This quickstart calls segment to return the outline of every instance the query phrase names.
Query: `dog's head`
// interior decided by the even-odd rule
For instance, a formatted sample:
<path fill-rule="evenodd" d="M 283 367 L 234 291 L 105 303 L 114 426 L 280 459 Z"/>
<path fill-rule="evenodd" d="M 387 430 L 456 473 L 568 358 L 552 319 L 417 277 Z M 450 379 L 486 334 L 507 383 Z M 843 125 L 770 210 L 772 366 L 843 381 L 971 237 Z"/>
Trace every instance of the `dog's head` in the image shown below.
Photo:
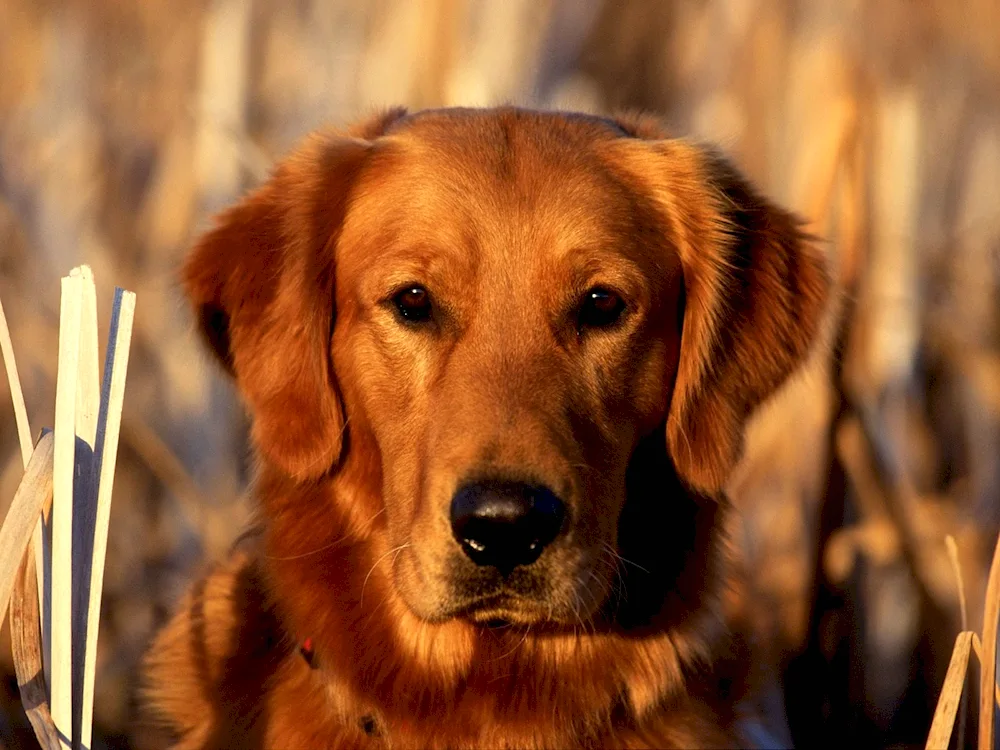
<path fill-rule="evenodd" d="M 428 621 L 452 618 L 575 624 L 606 609 L 624 564 L 657 574 L 668 589 L 684 562 L 699 505 L 713 505 L 740 454 L 746 419 L 800 364 L 819 330 L 831 284 L 823 261 L 806 241 L 794 218 L 766 201 L 716 153 L 685 141 L 667 139 L 649 122 L 502 109 L 388 113 L 344 135 L 316 135 L 278 167 L 272 179 L 228 212 L 197 246 L 186 265 L 186 284 L 204 332 L 250 405 L 255 448 L 266 466 L 300 484 L 330 481 L 354 462 L 377 486 L 385 512 L 375 530 L 391 557 L 392 584 L 413 612 Z"/>

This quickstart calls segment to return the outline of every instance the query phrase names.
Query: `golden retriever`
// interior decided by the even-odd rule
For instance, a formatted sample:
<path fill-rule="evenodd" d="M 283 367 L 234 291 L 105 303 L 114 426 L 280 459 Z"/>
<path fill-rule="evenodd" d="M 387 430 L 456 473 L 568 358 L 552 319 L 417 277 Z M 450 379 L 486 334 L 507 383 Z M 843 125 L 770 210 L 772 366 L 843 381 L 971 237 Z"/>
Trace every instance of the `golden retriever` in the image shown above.
<path fill-rule="evenodd" d="M 827 265 L 791 215 L 769 203 L 714 150 L 666 135 L 653 119 L 498 109 L 390 110 L 349 130 L 316 134 L 280 163 L 270 180 L 222 215 L 189 256 L 183 278 L 203 333 L 232 377 L 251 414 L 259 523 L 226 561 L 197 584 L 151 648 L 148 665 L 151 702 L 185 748 L 426 748 L 713 747 L 741 744 L 736 705 L 749 679 L 722 617 L 724 483 L 740 457 L 746 419 L 800 365 L 817 339 L 832 290 Z"/>

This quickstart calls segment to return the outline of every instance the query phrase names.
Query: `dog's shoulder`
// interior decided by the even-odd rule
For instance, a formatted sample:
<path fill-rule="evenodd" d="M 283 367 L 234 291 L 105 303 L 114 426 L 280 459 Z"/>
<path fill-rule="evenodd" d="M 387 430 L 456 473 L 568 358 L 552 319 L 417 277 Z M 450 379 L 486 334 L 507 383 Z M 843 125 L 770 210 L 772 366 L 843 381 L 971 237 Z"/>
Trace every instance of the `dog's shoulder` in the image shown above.
<path fill-rule="evenodd" d="M 253 545 L 240 545 L 223 561 L 212 568 L 188 591 L 173 617 L 157 636 L 146 658 L 145 671 L 148 700 L 155 718 L 177 734 L 181 746 L 217 747 L 226 745 L 225 735 L 245 736 L 253 732 L 263 705 L 262 695 L 274 674 L 294 648 L 292 642 L 282 631 L 263 582 L 261 568 Z"/>

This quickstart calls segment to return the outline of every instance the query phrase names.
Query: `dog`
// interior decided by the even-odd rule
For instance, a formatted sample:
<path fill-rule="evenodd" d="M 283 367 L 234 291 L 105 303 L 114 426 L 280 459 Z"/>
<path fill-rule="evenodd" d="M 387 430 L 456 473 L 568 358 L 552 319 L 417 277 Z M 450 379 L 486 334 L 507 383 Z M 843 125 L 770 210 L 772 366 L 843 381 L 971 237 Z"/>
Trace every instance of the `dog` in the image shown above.
<path fill-rule="evenodd" d="M 182 277 L 204 339 L 232 378 L 250 413 L 258 522 L 228 558 L 198 582 L 150 648 L 147 667 L 149 701 L 183 748 L 423 748 L 712 747 L 744 745 L 738 705 L 752 672 L 724 617 L 726 482 L 740 457 L 747 419 L 798 369 L 816 343 L 834 289 L 828 263 L 794 216 L 770 203 L 713 148 L 669 136 L 657 120 L 639 114 L 613 118 L 505 107 L 493 109 L 389 110 L 346 130 L 312 135 L 278 165 L 268 181 L 220 216 L 187 258 Z"/>

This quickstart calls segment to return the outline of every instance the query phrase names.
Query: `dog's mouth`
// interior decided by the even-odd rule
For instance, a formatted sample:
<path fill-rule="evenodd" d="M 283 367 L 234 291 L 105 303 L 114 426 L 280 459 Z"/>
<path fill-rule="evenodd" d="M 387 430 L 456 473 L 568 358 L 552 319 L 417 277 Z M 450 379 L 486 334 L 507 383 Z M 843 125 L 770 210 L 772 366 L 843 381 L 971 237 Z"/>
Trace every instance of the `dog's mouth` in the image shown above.
<path fill-rule="evenodd" d="M 512 626 L 529 626 L 551 621 L 549 609 L 538 602 L 512 594 L 502 593 L 472 599 L 457 605 L 453 611 L 453 616 L 493 629 L 497 629 Z"/>
<path fill-rule="evenodd" d="M 562 628 L 604 617 L 611 584 L 604 571 L 594 566 L 594 558 L 582 551 L 575 556 L 565 550 L 556 550 L 562 555 L 527 566 L 517 567 L 507 575 L 490 566 L 475 567 L 456 555 L 446 561 L 444 566 L 424 565 L 416 554 L 402 555 L 395 570 L 395 586 L 405 602 L 418 617 L 432 622 L 463 621 L 480 627 L 505 625 Z"/>

